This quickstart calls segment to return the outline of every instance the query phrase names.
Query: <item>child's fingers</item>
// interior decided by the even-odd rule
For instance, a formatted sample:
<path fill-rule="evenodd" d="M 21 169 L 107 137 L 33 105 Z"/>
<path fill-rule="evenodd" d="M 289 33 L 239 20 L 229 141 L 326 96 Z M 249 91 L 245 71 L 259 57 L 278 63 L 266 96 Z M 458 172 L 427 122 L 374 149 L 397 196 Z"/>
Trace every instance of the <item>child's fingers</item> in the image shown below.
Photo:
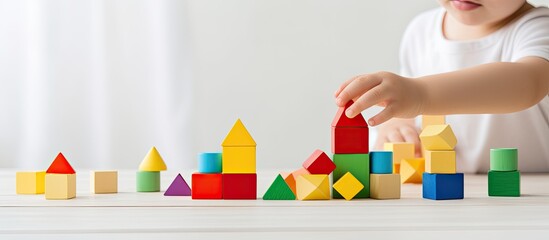
<path fill-rule="evenodd" d="M 387 135 L 387 142 L 405 142 L 405 140 L 401 133 L 397 130 L 393 131 L 390 131 Z"/>
<path fill-rule="evenodd" d="M 344 106 L 349 101 L 361 95 L 376 86 L 381 82 L 378 78 L 372 77 L 370 75 L 366 75 L 355 79 L 352 81 L 341 91 L 336 99 L 336 103 L 340 106 Z"/>
<path fill-rule="evenodd" d="M 385 108 L 379 113 L 368 120 L 368 125 L 372 126 L 376 126 L 385 122 L 389 120 L 394 117 L 394 114 L 393 109 L 390 105 Z"/>
<path fill-rule="evenodd" d="M 351 82 L 360 77 L 361 76 L 357 76 L 355 77 L 354 77 L 345 81 L 345 82 L 341 84 L 334 94 L 334 97 L 337 98 L 343 89 L 345 89 Z"/>
<path fill-rule="evenodd" d="M 383 101 L 384 99 L 384 91 L 382 85 L 378 85 L 373 88 L 369 90 L 357 99 L 354 104 L 353 104 L 347 109 L 345 113 L 347 117 L 352 118 L 354 117 L 364 110 L 369 108 Z"/>

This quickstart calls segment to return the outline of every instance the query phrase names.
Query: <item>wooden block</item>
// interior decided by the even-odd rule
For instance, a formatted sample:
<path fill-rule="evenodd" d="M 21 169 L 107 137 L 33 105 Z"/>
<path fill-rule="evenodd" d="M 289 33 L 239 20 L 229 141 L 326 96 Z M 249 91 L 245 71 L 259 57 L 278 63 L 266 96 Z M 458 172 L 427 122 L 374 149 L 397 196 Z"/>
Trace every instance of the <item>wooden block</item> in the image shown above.
<path fill-rule="evenodd" d="M 192 192 L 189 186 L 182 176 L 180 175 L 182 174 L 178 174 L 172 182 L 164 194 L 164 196 L 191 196 Z"/>
<path fill-rule="evenodd" d="M 159 192 L 161 187 L 160 176 L 160 172 L 158 171 L 138 171 L 136 175 L 136 191 L 139 192 Z"/>
<path fill-rule="evenodd" d="M 393 173 L 396 174 L 400 174 L 400 163 L 393 163 Z"/>
<path fill-rule="evenodd" d="M 302 167 L 303 168 L 300 168 L 296 170 L 293 172 L 291 173 L 293 174 L 295 179 L 297 179 L 297 177 L 305 174 L 311 174 L 308 170 Z"/>
<path fill-rule="evenodd" d="M 155 147 L 152 147 L 140 164 L 139 169 L 139 171 L 155 172 L 159 171 L 163 171 L 167 170 L 167 167 L 161 156 L 158 151 Z"/>
<path fill-rule="evenodd" d="M 425 129 L 426 126 L 435 125 L 442 125 L 446 124 L 445 117 L 445 115 L 423 115 L 422 118 L 422 130 Z"/>
<path fill-rule="evenodd" d="M 322 151 L 317 149 L 310 155 L 306 161 L 302 164 L 303 168 L 307 169 L 308 172 L 312 174 L 330 174 L 336 167 L 332 160 Z"/>
<path fill-rule="evenodd" d="M 296 182 L 297 190 L 297 198 L 300 200 L 329 200 L 330 196 L 329 175 L 323 174 L 305 174 L 298 177 Z"/>
<path fill-rule="evenodd" d="M 332 127 L 332 139 L 331 143 L 332 152 L 338 154 L 346 154 L 369 153 L 369 131 L 367 127 Z"/>
<path fill-rule="evenodd" d="M 349 172 L 347 172 L 335 183 L 333 185 L 333 189 L 334 189 L 342 196 L 347 200 L 351 200 L 352 199 L 356 196 L 358 192 L 364 189 L 364 185 L 356 178 Z"/>
<path fill-rule="evenodd" d="M 354 198 L 368 198 L 370 193 L 369 185 L 370 187 L 369 177 L 370 167 L 368 154 L 334 154 L 333 157 L 336 168 L 333 173 L 333 177 L 332 179 L 333 183 L 337 182 L 343 175 L 349 172 L 365 187 L 358 192 Z M 333 199 L 340 199 L 344 197 L 336 191 L 332 191 Z"/>
<path fill-rule="evenodd" d="M 457 140 L 450 126 L 451 125 L 430 125 L 423 130 L 420 135 L 420 139 L 422 144 L 426 150 L 453 150 L 457 143 Z"/>
<path fill-rule="evenodd" d="M 425 160 L 422 158 L 414 158 L 412 159 L 404 159 L 401 161 L 400 168 L 401 183 L 422 183 L 422 176 L 424 171 L 425 173 Z"/>
<path fill-rule="evenodd" d="M 210 152 L 212 153 L 200 153 L 198 157 L 198 172 L 203 173 L 222 173 L 222 153 L 214 152 Z"/>
<path fill-rule="evenodd" d="M 520 171 L 488 171 L 488 195 L 491 196 L 519 197 L 521 196 L 520 189 Z"/>
<path fill-rule="evenodd" d="M 50 165 L 46 172 L 47 173 L 67 174 L 74 174 L 75 172 L 71 165 L 70 164 L 66 159 L 62 153 L 60 152 L 54 160 Z"/>
<path fill-rule="evenodd" d="M 250 199 L 254 200 L 257 199 L 257 176 L 254 172 L 253 174 L 223 174 L 223 199 Z"/>
<path fill-rule="evenodd" d="M 433 174 L 425 172 L 423 175 L 423 198 L 435 200 L 440 200 L 463 199 L 464 197 L 464 177 L 463 173 L 447 174 Z"/>
<path fill-rule="evenodd" d="M 237 119 L 237 120 L 230 131 L 227 135 L 222 144 L 223 147 L 255 147 L 256 143 L 240 119 Z"/>
<path fill-rule="evenodd" d="M 16 172 L 16 194 L 43 194 L 45 190 L 45 177 L 46 171 L 34 171 L 32 172 Z"/>
<path fill-rule="evenodd" d="M 263 200 L 295 200 L 296 198 L 295 194 L 293 191 L 283 178 L 279 173 L 275 179 L 263 196 Z M 289 174 L 289 176 L 294 176 L 291 174 Z"/>
<path fill-rule="evenodd" d="M 222 189 L 223 183 L 223 178 L 222 174 L 213 174 L 194 173 L 192 176 L 192 199 L 222 199 L 222 195 L 223 193 Z"/>
<path fill-rule="evenodd" d="M 518 149 L 514 148 L 497 148 L 490 150 L 490 170 L 495 171 L 518 171 Z"/>
<path fill-rule="evenodd" d="M 385 143 L 384 146 L 384 150 L 393 152 L 393 164 L 400 164 L 401 160 L 403 159 L 407 159 L 414 158 L 415 156 L 415 148 L 413 143 L 407 143 L 401 142 L 403 143 Z"/>
<path fill-rule="evenodd" d="M 282 172 L 284 173 L 280 173 L 281 176 L 293 193 L 295 196 L 296 192 L 296 178 L 294 174 L 292 173 Z M 309 174 L 308 172 L 304 174 Z"/>
<path fill-rule="evenodd" d="M 393 153 L 390 151 L 373 151 L 369 153 L 370 161 L 370 173 L 379 174 L 389 174 L 393 172 Z"/>
<path fill-rule="evenodd" d="M 401 190 L 400 175 L 398 174 L 370 174 L 370 197 L 374 199 L 400 199 Z"/>
<path fill-rule="evenodd" d="M 425 150 L 425 172 L 432 173 L 446 173 L 451 174 L 456 173 L 456 155 L 455 151 L 433 151 Z"/>
<path fill-rule="evenodd" d="M 71 199 L 76 197 L 76 173 L 70 174 L 62 174 L 46 173 L 45 178 L 45 198 L 49 200 L 64 200 Z"/>
<path fill-rule="evenodd" d="M 117 171 L 90 171 L 90 188 L 91 192 L 96 194 L 113 193 L 117 193 L 118 187 L 118 175 Z"/>
<path fill-rule="evenodd" d="M 222 158 L 223 162 L 222 165 L 222 173 L 256 173 L 256 147 L 251 147 L 223 147 Z"/>
<path fill-rule="evenodd" d="M 353 118 L 348 118 L 345 114 L 346 109 L 351 106 L 354 102 L 351 100 L 344 106 L 346 107 L 339 107 L 337 112 L 332 122 L 331 126 L 334 127 L 368 127 L 368 126 L 365 120 L 362 115 L 363 114 L 359 114 Z"/>

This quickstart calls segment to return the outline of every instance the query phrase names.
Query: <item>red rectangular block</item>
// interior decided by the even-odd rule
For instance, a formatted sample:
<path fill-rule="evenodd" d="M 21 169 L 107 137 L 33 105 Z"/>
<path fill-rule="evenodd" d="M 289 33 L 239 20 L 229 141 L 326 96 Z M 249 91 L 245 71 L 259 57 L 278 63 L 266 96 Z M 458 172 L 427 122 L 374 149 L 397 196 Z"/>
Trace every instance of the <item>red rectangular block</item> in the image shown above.
<path fill-rule="evenodd" d="M 222 174 L 213 174 L 193 173 L 192 176 L 192 187 L 191 191 L 192 199 L 222 199 L 222 195 L 223 179 Z"/>
<path fill-rule="evenodd" d="M 367 154 L 369 151 L 369 134 L 368 127 L 332 127 L 332 152 L 336 154 Z"/>
<path fill-rule="evenodd" d="M 254 174 L 223 174 L 223 199 L 257 199 L 257 176 L 254 172 Z"/>

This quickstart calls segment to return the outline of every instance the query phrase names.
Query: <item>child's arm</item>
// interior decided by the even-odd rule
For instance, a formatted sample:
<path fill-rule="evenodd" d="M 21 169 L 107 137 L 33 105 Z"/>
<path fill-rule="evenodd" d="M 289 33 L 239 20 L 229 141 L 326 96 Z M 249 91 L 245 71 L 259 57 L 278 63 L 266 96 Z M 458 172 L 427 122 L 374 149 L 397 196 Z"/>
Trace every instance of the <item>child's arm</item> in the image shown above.
<path fill-rule="evenodd" d="M 341 107 L 352 98 L 356 102 L 346 110 L 347 117 L 354 117 L 363 110 L 377 104 L 386 107 L 381 112 L 368 120 L 369 125 L 373 126 L 378 125 L 394 117 L 405 118 L 411 118 L 421 114 L 437 115 L 458 114 L 505 113 L 515 112 L 526 109 L 536 104 L 549 94 L 549 61 L 536 57 L 526 57 L 516 62 L 502 62 L 486 64 L 458 71 L 421 77 L 415 79 L 402 77 L 395 74 L 383 72 L 358 76 L 345 82 L 336 92 L 336 103 Z"/>

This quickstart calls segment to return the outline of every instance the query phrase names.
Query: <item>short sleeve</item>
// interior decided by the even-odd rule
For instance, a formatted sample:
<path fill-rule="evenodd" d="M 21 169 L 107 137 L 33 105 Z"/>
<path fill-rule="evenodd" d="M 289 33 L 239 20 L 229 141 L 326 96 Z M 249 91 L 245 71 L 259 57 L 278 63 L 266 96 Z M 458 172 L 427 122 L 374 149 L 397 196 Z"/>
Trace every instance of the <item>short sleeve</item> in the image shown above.
<path fill-rule="evenodd" d="M 514 62 L 525 57 L 539 57 L 549 61 L 549 9 L 545 8 L 533 16 L 517 25 L 513 47 L 513 52 L 511 60 Z"/>

